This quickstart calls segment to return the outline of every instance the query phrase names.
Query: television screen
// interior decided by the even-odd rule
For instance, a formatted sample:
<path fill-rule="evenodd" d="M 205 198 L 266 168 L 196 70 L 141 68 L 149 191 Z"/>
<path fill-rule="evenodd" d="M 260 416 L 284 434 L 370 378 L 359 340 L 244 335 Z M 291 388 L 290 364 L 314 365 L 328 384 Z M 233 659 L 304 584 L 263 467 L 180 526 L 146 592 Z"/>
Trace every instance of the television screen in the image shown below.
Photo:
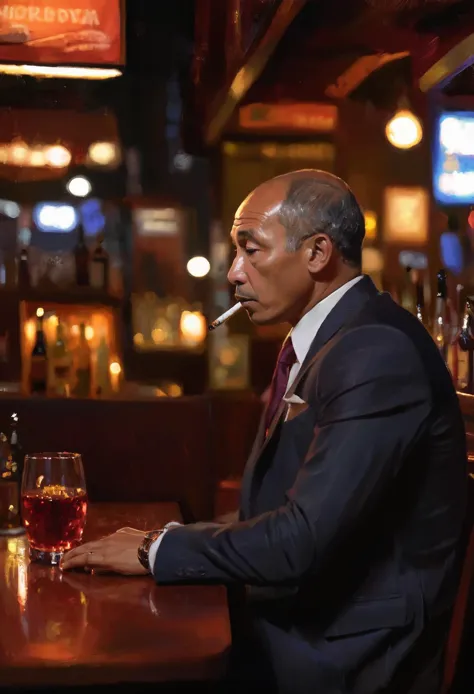
<path fill-rule="evenodd" d="M 465 205 L 474 204 L 474 112 L 450 112 L 444 111 L 438 117 L 435 126 L 433 152 L 433 193 L 436 200 L 444 205 Z"/>

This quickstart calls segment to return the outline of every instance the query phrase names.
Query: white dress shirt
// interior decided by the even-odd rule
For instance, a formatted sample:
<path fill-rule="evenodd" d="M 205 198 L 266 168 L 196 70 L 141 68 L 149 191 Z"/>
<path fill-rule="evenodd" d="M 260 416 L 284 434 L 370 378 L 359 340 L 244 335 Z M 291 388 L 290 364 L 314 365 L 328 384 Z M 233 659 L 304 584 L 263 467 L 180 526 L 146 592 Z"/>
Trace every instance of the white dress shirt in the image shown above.
<path fill-rule="evenodd" d="M 349 289 L 362 279 L 362 275 L 359 276 L 349 281 L 333 292 L 317 304 L 303 316 L 289 334 L 292 340 L 293 346 L 296 356 L 296 361 L 290 371 L 287 389 L 287 392 L 294 381 L 316 335 L 325 319 Z M 156 555 L 160 544 L 167 530 L 165 530 L 161 536 L 150 546 L 149 553 L 149 559 L 150 571 L 153 572 Z"/>

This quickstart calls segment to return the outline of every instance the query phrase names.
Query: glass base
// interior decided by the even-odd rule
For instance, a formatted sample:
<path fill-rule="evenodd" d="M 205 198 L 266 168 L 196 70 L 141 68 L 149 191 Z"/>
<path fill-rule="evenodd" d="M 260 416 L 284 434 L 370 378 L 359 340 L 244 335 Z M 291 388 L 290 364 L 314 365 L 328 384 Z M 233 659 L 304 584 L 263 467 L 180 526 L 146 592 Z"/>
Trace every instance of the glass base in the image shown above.
<path fill-rule="evenodd" d="M 47 565 L 58 566 L 63 556 L 64 552 L 48 551 L 40 550 L 30 547 L 29 550 L 30 561 Z"/>

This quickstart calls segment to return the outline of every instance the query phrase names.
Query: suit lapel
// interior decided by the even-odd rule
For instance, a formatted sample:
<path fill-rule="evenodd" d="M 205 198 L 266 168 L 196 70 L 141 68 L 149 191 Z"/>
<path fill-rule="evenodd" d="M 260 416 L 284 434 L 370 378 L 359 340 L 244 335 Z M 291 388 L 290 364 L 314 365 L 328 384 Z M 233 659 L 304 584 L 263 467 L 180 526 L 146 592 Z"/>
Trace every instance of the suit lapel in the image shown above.
<path fill-rule="evenodd" d="M 324 346 L 341 330 L 353 320 L 365 304 L 367 300 L 377 295 L 378 291 L 370 277 L 364 275 L 362 279 L 349 290 L 339 301 L 323 322 L 314 339 L 299 372 L 288 393 L 288 396 L 295 394 L 299 384 L 314 362 L 316 357 L 321 356 L 320 353 Z"/>
<path fill-rule="evenodd" d="M 347 324 L 352 321 L 362 308 L 367 300 L 377 295 L 378 291 L 369 276 L 364 276 L 361 280 L 352 287 L 340 300 L 322 323 L 311 345 L 307 355 L 288 393 L 289 396 L 294 395 L 303 378 L 321 352 L 322 348 Z M 270 425 L 267 436 L 265 436 L 265 411 L 262 415 L 258 432 L 246 466 L 242 482 L 241 503 L 246 518 L 250 513 L 251 494 L 255 468 L 263 453 L 274 435 L 281 417 L 287 405 L 283 400 Z"/>

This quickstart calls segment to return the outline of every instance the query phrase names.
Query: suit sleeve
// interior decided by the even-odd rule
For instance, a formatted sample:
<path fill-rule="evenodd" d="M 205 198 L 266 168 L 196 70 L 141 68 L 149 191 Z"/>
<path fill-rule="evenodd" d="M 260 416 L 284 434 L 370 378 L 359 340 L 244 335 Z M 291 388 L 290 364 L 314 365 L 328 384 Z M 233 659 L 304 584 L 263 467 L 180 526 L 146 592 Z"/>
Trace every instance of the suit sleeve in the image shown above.
<path fill-rule="evenodd" d="M 172 529 L 165 536 L 156 557 L 153 574 L 158 583 L 242 583 L 259 586 L 296 585 L 309 571 L 316 572 L 334 546 L 361 522 L 365 521 L 399 472 L 404 460 L 426 430 L 431 404 L 430 386 L 421 361 L 412 343 L 403 333 L 386 326 L 366 326 L 346 333 L 326 356 L 320 368 L 315 400 L 319 403 L 318 421 L 310 447 L 285 505 L 247 521 L 228 525 L 194 524 Z"/>

